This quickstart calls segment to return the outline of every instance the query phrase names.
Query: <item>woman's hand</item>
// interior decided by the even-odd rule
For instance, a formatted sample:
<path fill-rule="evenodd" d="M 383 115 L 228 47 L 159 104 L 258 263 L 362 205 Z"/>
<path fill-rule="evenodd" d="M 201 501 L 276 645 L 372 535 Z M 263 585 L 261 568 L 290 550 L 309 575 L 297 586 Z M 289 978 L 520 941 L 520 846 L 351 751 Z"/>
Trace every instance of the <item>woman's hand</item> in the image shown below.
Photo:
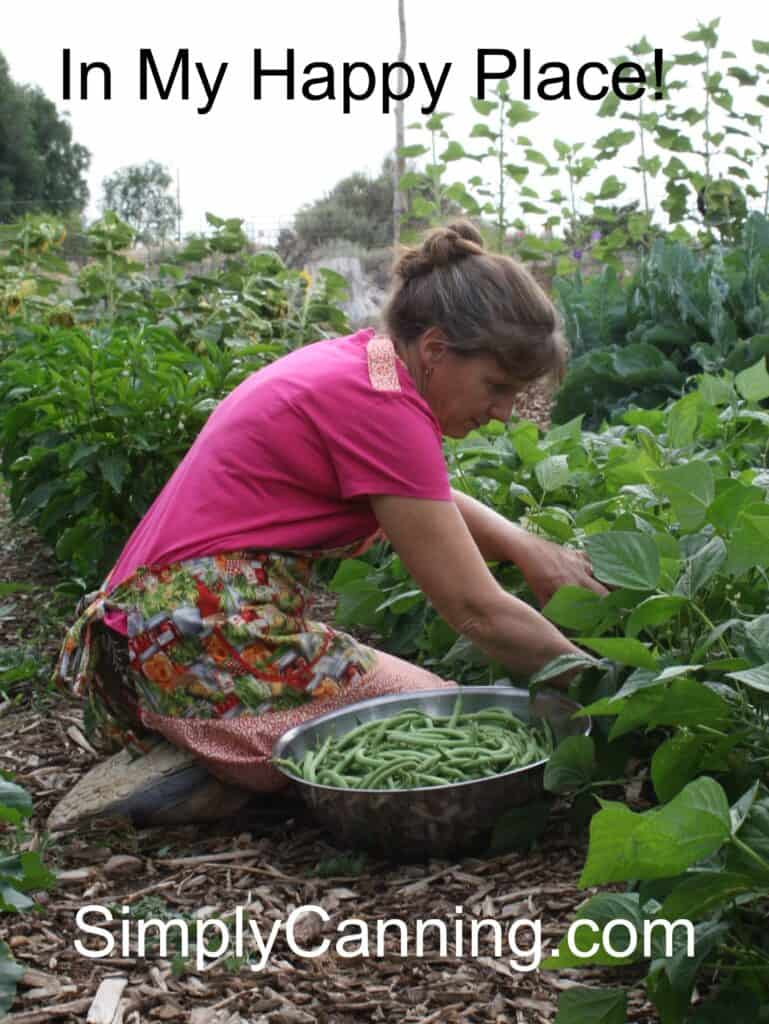
<path fill-rule="evenodd" d="M 490 658 L 508 667 L 515 677 L 530 676 L 559 655 L 581 653 L 579 649 L 531 605 L 507 593 L 493 577 L 475 540 L 455 503 L 384 495 L 371 495 L 370 500 L 376 517 L 407 570 L 438 613 L 450 627 L 482 649 Z M 515 537 L 521 535 L 522 553 L 533 552 L 530 541 L 536 542 L 540 560 L 544 559 L 545 548 L 539 548 L 540 539 L 515 528 Z M 503 543 L 492 551 L 499 559 L 509 557 Z M 555 685 L 568 685 L 569 677 L 554 681 Z M 503 538 L 509 536 L 510 524 L 506 524 Z M 562 553 L 554 544 L 554 552 Z"/>
<path fill-rule="evenodd" d="M 589 559 L 585 553 L 566 548 L 532 534 L 527 534 L 525 545 L 519 544 L 515 560 L 534 595 L 541 606 L 545 605 L 559 588 L 565 585 L 581 586 L 604 597 L 609 591 L 593 577 Z"/>

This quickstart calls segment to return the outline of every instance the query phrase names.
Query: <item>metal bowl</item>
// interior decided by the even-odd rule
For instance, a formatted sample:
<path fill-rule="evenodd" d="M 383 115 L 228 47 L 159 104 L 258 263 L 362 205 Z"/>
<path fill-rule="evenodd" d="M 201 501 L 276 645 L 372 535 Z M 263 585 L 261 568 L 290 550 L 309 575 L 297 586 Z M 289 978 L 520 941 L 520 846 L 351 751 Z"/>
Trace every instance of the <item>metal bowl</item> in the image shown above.
<path fill-rule="evenodd" d="M 487 845 L 495 820 L 507 810 L 540 797 L 544 791 L 544 770 L 547 758 L 533 764 L 496 775 L 467 782 L 420 788 L 384 790 L 355 790 L 310 783 L 281 768 L 284 774 L 295 783 L 316 817 L 342 846 L 367 848 L 396 861 L 477 852 Z M 490 707 L 504 707 L 525 722 L 548 721 L 557 742 L 570 735 L 590 734 L 590 718 L 571 718 L 580 706 L 559 693 L 544 690 L 531 698 L 528 691 L 505 686 L 460 686 L 453 690 L 442 689 L 368 699 L 320 716 L 284 733 L 273 746 L 273 756 L 299 761 L 330 734 L 341 737 L 362 723 L 392 716 L 407 708 L 417 708 L 433 716 L 450 714 L 460 693 L 463 713 Z"/>

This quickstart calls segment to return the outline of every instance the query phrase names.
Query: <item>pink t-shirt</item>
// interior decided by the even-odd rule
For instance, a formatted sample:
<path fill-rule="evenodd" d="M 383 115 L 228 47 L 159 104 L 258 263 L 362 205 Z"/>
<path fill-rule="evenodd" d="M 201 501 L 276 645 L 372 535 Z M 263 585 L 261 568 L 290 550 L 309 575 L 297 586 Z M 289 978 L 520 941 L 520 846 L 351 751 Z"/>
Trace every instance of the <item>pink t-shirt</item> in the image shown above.
<path fill-rule="evenodd" d="M 438 421 L 418 392 L 406 366 L 394 355 L 391 343 L 368 327 L 350 336 L 320 341 L 293 351 L 249 376 L 218 405 L 180 464 L 129 539 L 110 578 L 110 590 L 143 565 L 165 565 L 185 559 L 247 548 L 267 550 L 328 549 L 350 544 L 375 532 L 378 525 L 367 494 L 390 494 L 445 501 L 452 499 Z M 119 628 L 112 615 L 107 623 Z"/>

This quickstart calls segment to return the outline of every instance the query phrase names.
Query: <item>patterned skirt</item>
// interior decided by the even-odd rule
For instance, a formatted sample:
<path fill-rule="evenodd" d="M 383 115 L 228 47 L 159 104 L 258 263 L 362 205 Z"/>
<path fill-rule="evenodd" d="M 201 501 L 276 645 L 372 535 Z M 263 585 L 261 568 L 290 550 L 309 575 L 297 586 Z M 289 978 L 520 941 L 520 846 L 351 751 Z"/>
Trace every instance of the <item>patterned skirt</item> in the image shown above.
<path fill-rule="evenodd" d="M 314 559 L 360 555 L 380 536 L 379 532 L 361 542 L 332 550 L 282 552 L 249 550 L 186 560 L 166 566 L 144 566 L 107 594 L 106 587 L 83 600 L 78 619 L 66 635 L 54 679 L 84 699 L 84 724 L 92 745 L 107 753 L 125 746 L 139 754 L 147 751 L 162 737 L 198 756 L 218 778 L 259 792 L 281 789 L 286 779 L 269 764 L 273 743 L 283 732 L 310 718 L 353 702 L 380 695 L 456 685 L 425 670 L 363 644 L 351 636 L 311 617 L 310 578 Z M 125 627 L 125 636 L 104 622 Z"/>

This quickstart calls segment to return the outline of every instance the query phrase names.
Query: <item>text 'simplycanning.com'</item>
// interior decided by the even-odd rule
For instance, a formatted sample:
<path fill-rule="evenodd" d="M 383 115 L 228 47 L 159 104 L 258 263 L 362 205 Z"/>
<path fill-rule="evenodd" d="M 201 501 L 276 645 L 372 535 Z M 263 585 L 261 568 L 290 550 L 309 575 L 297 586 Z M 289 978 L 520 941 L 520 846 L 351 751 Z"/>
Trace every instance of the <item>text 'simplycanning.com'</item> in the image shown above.
<path fill-rule="evenodd" d="M 504 924 L 492 918 L 466 918 L 462 906 L 456 906 L 454 918 L 378 919 L 372 922 L 351 916 L 334 925 L 335 938 L 301 939 L 309 923 L 318 925 L 315 934 L 332 920 L 325 908 L 311 903 L 296 908 L 284 919 L 270 921 L 268 930 L 246 914 L 247 907 L 238 906 L 226 919 L 213 918 L 190 921 L 182 919 L 132 919 L 127 905 L 117 917 L 109 907 L 93 904 L 78 909 L 74 922 L 82 935 L 98 938 L 101 943 L 87 948 L 79 938 L 73 943 L 79 955 L 95 960 L 112 955 L 118 948 L 120 957 L 145 957 L 149 951 L 166 958 L 173 943 L 173 952 L 188 960 L 192 954 L 199 970 L 211 959 L 230 955 L 247 960 L 251 971 L 264 970 L 282 933 L 291 952 L 303 958 L 315 958 L 331 951 L 345 959 L 393 956 L 421 958 L 437 946 L 441 956 L 453 956 L 459 959 L 488 955 L 490 946 L 498 959 L 510 954 L 508 962 L 513 970 L 526 973 L 537 970 L 546 957 L 557 957 L 560 951 L 543 940 L 541 919 L 519 918 Z M 645 920 L 640 933 L 632 921 L 619 918 L 600 925 L 588 918 L 572 921 L 564 938 L 566 948 L 576 959 L 591 959 L 601 950 L 618 959 L 641 953 L 644 958 L 662 955 L 668 957 L 684 949 L 687 957 L 695 956 L 694 927 L 690 920 Z M 119 929 L 103 927 L 121 921 Z"/>

